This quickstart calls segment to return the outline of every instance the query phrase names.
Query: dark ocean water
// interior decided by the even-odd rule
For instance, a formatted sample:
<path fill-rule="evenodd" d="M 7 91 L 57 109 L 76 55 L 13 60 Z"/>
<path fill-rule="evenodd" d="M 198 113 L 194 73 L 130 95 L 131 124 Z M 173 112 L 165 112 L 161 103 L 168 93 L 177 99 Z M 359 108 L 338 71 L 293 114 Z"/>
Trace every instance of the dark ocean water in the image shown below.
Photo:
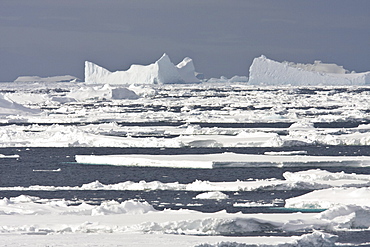
<path fill-rule="evenodd" d="M 6 158 L 0 159 L 0 187 L 25 187 L 33 185 L 64 186 L 80 186 L 97 180 L 104 184 L 113 184 L 128 181 L 138 182 L 142 180 L 148 182 L 152 181 L 190 183 L 196 180 L 220 181 L 231 181 L 253 179 L 263 179 L 272 178 L 283 179 L 282 174 L 287 171 L 294 172 L 312 169 L 312 167 L 287 167 L 283 168 L 273 167 L 224 168 L 206 169 L 153 168 L 147 167 L 131 167 L 100 165 L 87 165 L 75 163 L 74 156 L 78 154 L 94 154 L 98 155 L 121 154 L 199 154 L 230 152 L 252 154 L 262 154 L 267 151 L 292 151 L 303 150 L 307 151 L 307 155 L 343 155 L 347 156 L 360 155 L 370 155 L 370 148 L 365 146 L 312 146 L 310 147 L 280 148 L 188 148 L 184 149 L 132 148 L 0 148 L 0 154 L 10 155 L 17 154 L 21 157 L 17 159 L 10 159 Z M 62 198 L 73 201 L 78 204 L 84 201 L 91 204 L 98 204 L 106 200 L 114 200 L 121 202 L 130 199 L 145 200 L 159 210 L 166 208 L 175 209 L 185 208 L 205 212 L 216 212 L 222 210 L 230 212 L 257 213 L 290 213 L 294 211 L 283 208 L 285 199 L 301 195 L 311 191 L 307 190 L 263 190 L 253 191 L 223 192 L 230 197 L 224 200 L 202 200 L 194 198 L 202 191 L 174 191 L 160 190 L 138 191 L 101 191 L 89 190 L 79 191 L 75 190 L 51 191 L 20 191 L 15 188 L 11 190 L 0 191 L 0 198 L 24 195 L 37 196 L 41 198 Z M 362 244 L 370 241 L 370 231 L 333 232 L 340 237 L 338 242 L 351 244 L 348 246 L 368 246 Z M 334 172 L 343 171 L 347 173 L 370 174 L 370 167 L 326 167 L 322 169 Z M 234 203 L 245 203 L 254 202 L 262 204 L 274 204 L 256 207 L 235 207 Z M 57 172 L 49 171 L 61 169 Z"/>
<path fill-rule="evenodd" d="M 0 187 L 27 187 L 33 185 L 56 186 L 79 186 L 96 181 L 106 184 L 114 184 L 127 181 L 137 182 L 142 181 L 159 181 L 164 183 L 177 182 L 184 184 L 191 183 L 198 180 L 218 182 L 254 179 L 265 179 L 272 178 L 283 179 L 283 173 L 287 171 L 295 172 L 314 168 L 310 167 L 293 167 L 289 168 L 267 167 L 196 169 L 133 167 L 98 165 L 87 165 L 75 163 L 74 156 L 78 154 L 94 154 L 98 155 L 123 154 L 200 154 L 230 152 L 256 154 L 262 154 L 267 151 L 283 151 L 306 150 L 308 155 L 370 155 L 370 148 L 363 146 L 329 146 L 323 147 L 313 146 L 311 147 L 287 148 L 189 148 L 183 149 L 129 148 L 0 148 L 0 154 L 10 155 L 17 154 L 21 157 L 17 159 L 0 159 Z M 277 190 L 257 191 L 223 192 L 230 197 L 225 200 L 202 200 L 193 198 L 201 192 L 187 191 L 163 191 L 159 190 L 147 191 L 20 191 L 15 190 L 0 191 L 0 198 L 17 196 L 23 194 L 47 198 L 63 198 L 78 201 L 82 200 L 97 204 L 105 200 L 112 200 L 123 201 L 129 199 L 146 200 L 158 209 L 169 208 L 175 209 L 186 208 L 207 212 L 213 212 L 225 209 L 229 212 L 236 212 L 241 211 L 246 213 L 267 212 L 284 212 L 284 210 L 266 206 L 258 207 L 234 207 L 234 203 L 256 202 L 262 204 L 274 204 L 274 207 L 284 207 L 284 199 L 310 192 L 306 190 L 291 190 L 283 191 Z M 370 174 L 370 168 L 364 167 L 326 167 L 322 169 L 334 172 L 343 171 L 347 173 Z M 51 171 L 61 169 L 57 172 Z"/>

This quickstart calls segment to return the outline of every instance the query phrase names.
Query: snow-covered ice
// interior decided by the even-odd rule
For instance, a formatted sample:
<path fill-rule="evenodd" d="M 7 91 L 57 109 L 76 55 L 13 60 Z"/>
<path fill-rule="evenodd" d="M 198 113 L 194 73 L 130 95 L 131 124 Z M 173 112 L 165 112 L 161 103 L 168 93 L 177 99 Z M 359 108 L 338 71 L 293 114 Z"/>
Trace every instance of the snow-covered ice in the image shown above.
<path fill-rule="evenodd" d="M 369 91 L 367 87 L 322 87 L 318 88 L 280 87 L 257 88 L 242 84 L 227 86 L 220 84 L 178 85 L 147 85 L 124 87 L 117 85 L 91 85 L 74 83 L 2 83 L 3 89 L 0 98 L 0 123 L 5 124 L 0 130 L 2 147 L 18 146 L 49 147 L 53 146 L 126 147 L 277 147 L 319 145 L 370 145 L 369 111 Z M 171 126 L 155 126 L 156 123 L 176 123 Z M 338 125 L 338 128 L 326 128 L 319 125 Z M 272 127 L 258 127 L 258 123 L 265 123 Z M 273 127 L 284 123 L 284 127 Z M 143 126 L 151 123 L 153 127 Z M 341 127 L 342 123 L 350 126 Z M 162 138 L 169 136 L 173 138 Z"/>
<path fill-rule="evenodd" d="M 258 155 L 227 153 L 223 153 L 221 154 L 185 155 L 76 155 L 75 158 L 78 163 L 91 164 L 113 165 L 128 166 L 170 167 L 175 168 L 210 168 L 233 167 L 297 167 L 302 166 L 309 167 L 332 166 L 359 166 L 361 167 L 370 166 L 370 157 L 366 156 L 319 156 L 297 155 Z"/>
<path fill-rule="evenodd" d="M 107 84 L 103 85 L 105 86 L 87 87 L 82 87 L 72 91 L 65 96 L 74 99 L 78 101 L 84 101 L 90 99 L 111 99 L 116 100 L 129 99 L 134 100 L 139 98 L 139 96 L 133 91 L 127 88 L 123 87 L 113 87 Z"/>
<path fill-rule="evenodd" d="M 339 78 L 336 85 L 327 86 L 290 86 L 285 85 L 265 86 L 247 84 L 246 77 L 224 78 L 205 81 L 200 84 L 165 84 L 176 82 L 194 82 L 194 64 L 187 58 L 176 66 L 165 57 L 149 66 L 133 66 L 128 71 L 110 72 L 88 63 L 88 72 L 100 79 L 105 78 L 103 83 L 66 82 L 57 78 L 43 79 L 21 78 L 13 83 L 1 83 L 0 102 L 0 146 L 5 150 L 0 152 L 0 161 L 17 166 L 19 161 L 26 162 L 21 152 L 14 152 L 20 147 L 96 147 L 155 148 L 161 151 L 171 148 L 178 150 L 218 149 L 217 154 L 151 155 L 77 155 L 75 160 L 85 164 L 67 163 L 88 170 L 93 164 L 168 167 L 180 173 L 191 168 L 201 168 L 195 172 L 223 171 L 221 167 L 272 167 L 285 169 L 281 177 L 226 181 L 207 179 L 183 182 L 156 180 L 125 180 L 106 183 L 95 179 L 72 186 L 38 184 L 36 180 L 29 185 L 2 185 L 0 189 L 3 193 L 23 193 L 18 197 L 3 197 L 0 201 L 0 236 L 9 246 L 19 246 L 23 243 L 28 244 L 72 246 L 90 245 L 109 246 L 130 242 L 132 246 L 282 246 L 334 246 L 337 239 L 332 234 L 355 231 L 368 231 L 369 214 L 368 191 L 370 180 L 368 173 L 356 174 L 358 170 L 366 171 L 370 158 L 357 153 L 345 154 L 346 148 L 363 150 L 370 145 L 370 133 L 369 90 L 366 73 L 349 73 L 338 65 L 318 63 L 307 65 L 285 63 L 274 68 L 278 79 L 282 79 L 280 68 L 287 65 L 288 75 L 307 79 L 328 78 L 323 85 L 333 84 L 332 78 Z M 191 197 L 202 202 L 225 203 L 238 193 L 307 193 L 281 200 L 277 197 L 269 201 L 246 199 L 231 205 L 238 209 L 255 207 L 266 209 L 285 206 L 285 210 L 308 210 L 312 213 L 234 214 L 225 212 L 209 213 L 187 210 L 160 210 L 144 200 L 128 200 L 124 201 L 106 200 L 96 204 L 84 200 L 48 199 L 26 195 L 34 193 L 108 193 L 112 191 L 119 193 L 166 193 L 171 190 L 180 193 L 193 193 Z M 49 177 L 64 175 L 66 164 L 51 167 L 38 165 L 29 168 L 31 174 Z M 153 80 L 140 79 L 145 85 L 121 85 L 121 78 L 134 74 L 135 70 L 146 70 Z M 341 145 L 343 154 L 314 156 L 310 150 L 312 146 L 333 149 Z M 230 153 L 229 148 L 233 150 L 240 148 L 262 150 L 261 154 L 242 154 Z M 356 173 L 337 171 L 351 167 Z M 272 232 L 284 236 L 266 236 Z M 252 72 L 250 82 L 257 78 Z M 139 167 L 123 169 L 153 169 Z M 164 64 L 163 70 L 154 72 Z M 114 74 L 112 81 L 105 81 Z M 299 85 L 309 81 L 298 81 Z"/>
<path fill-rule="evenodd" d="M 199 194 L 194 198 L 199 199 L 203 199 L 216 200 L 220 200 L 227 199 L 228 197 L 227 195 L 219 191 L 215 191 L 211 192 L 207 192 Z"/>
<path fill-rule="evenodd" d="M 348 187 L 346 188 L 330 188 L 321 190 L 317 190 L 301 196 L 295 198 L 291 198 L 286 201 L 286 207 L 293 208 L 319 208 L 326 209 L 331 208 L 335 206 L 342 205 L 351 205 L 370 206 L 369 195 L 370 195 L 370 191 L 369 187 L 358 188 L 356 187 Z"/>
<path fill-rule="evenodd" d="M 0 116 L 3 115 L 27 115 L 40 113 L 40 111 L 36 109 L 31 109 L 24 106 L 13 101 L 7 97 L 7 96 L 0 93 Z"/>
<path fill-rule="evenodd" d="M 97 206 L 92 206 L 85 203 L 78 205 L 71 205 L 65 200 L 47 200 L 23 195 L 15 198 L 4 198 L 0 203 L 2 224 L 0 228 L 1 238 L 8 243 L 15 241 L 14 236 L 26 235 L 31 236 L 49 236 L 43 241 L 51 241 L 63 234 L 64 238 L 58 244 L 68 243 L 70 237 L 75 236 L 82 237 L 81 233 L 86 235 L 82 238 L 90 239 L 91 234 L 99 234 L 108 244 L 115 241 L 118 233 L 126 242 L 135 240 L 138 235 L 145 239 L 151 239 L 152 234 L 164 237 L 163 233 L 176 241 L 180 241 L 180 246 L 185 246 L 195 240 L 197 244 L 216 244 L 221 241 L 228 242 L 232 247 L 236 244 L 249 243 L 253 244 L 268 243 L 272 246 L 284 243 L 288 246 L 296 246 L 297 242 L 311 245 L 317 241 L 327 243 L 321 246 L 332 246 L 336 240 L 334 236 L 326 233 L 316 232 L 295 237 L 261 237 L 257 238 L 243 237 L 234 238 L 230 237 L 222 237 L 222 235 L 229 232 L 248 233 L 259 231 L 266 232 L 273 230 L 279 231 L 283 230 L 288 231 L 312 229 L 323 229 L 331 226 L 327 216 L 322 219 L 316 214 L 292 214 L 268 215 L 264 214 L 256 215 L 230 214 L 222 212 L 207 214 L 186 210 L 172 211 L 174 210 L 157 211 L 145 202 L 126 201 L 120 204 L 113 201 L 105 202 Z M 153 243 L 146 243 L 141 246 L 152 246 Z M 109 235 L 114 240 L 106 240 Z M 302 223 L 297 225 L 297 220 Z"/>

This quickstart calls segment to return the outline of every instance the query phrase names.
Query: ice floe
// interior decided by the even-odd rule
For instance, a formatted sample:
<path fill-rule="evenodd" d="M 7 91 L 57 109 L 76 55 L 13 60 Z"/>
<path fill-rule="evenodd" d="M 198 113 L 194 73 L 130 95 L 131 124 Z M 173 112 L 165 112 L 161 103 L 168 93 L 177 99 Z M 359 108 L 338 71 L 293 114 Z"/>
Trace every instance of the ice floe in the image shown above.
<path fill-rule="evenodd" d="M 197 244 L 210 243 L 208 236 L 213 236 L 211 243 L 216 244 L 215 240 L 222 241 L 227 240 L 232 245 L 244 243 L 266 243 L 267 239 L 262 238 L 257 241 L 247 237 L 235 239 L 232 235 L 246 235 L 256 233 L 304 231 L 313 231 L 313 233 L 305 234 L 300 236 L 280 238 L 269 238 L 275 243 L 283 243 L 287 246 L 303 246 L 322 242 L 322 246 L 333 246 L 337 238 L 333 235 L 315 230 L 331 229 L 337 222 L 338 212 L 332 220 L 332 214 L 260 214 L 256 215 L 230 214 L 224 212 L 210 213 L 206 214 L 187 210 L 176 211 L 172 210 L 156 211 L 147 202 L 127 201 L 120 203 L 109 201 L 103 202 L 99 205 L 90 205 L 83 202 L 75 206 L 67 201 L 55 199 L 43 199 L 23 195 L 15 198 L 5 198 L 0 201 L 0 208 L 2 223 L 0 230 L 0 234 L 5 238 L 14 234 L 40 235 L 69 234 L 99 234 L 105 236 L 104 234 L 141 234 L 145 233 L 156 234 L 164 234 L 188 236 L 203 236 Z M 214 238 L 223 235 L 230 236 L 229 238 Z M 364 227 L 364 225 L 357 224 L 356 227 Z M 340 214 L 347 213 L 342 210 Z M 341 224 L 342 230 L 345 225 Z M 13 221 L 15 216 L 17 220 Z"/>
<path fill-rule="evenodd" d="M 207 192 L 199 194 L 194 198 L 199 199 L 204 199 L 217 200 L 221 200 L 229 198 L 228 195 L 225 194 L 219 191 L 216 191 L 212 192 Z"/>
<path fill-rule="evenodd" d="M 89 164 L 114 165 L 123 166 L 135 166 L 158 167 L 185 168 L 210 168 L 233 167 L 314 167 L 337 166 L 348 166 L 361 167 L 370 166 L 370 157 L 366 156 L 319 156 L 297 155 L 258 155 L 229 153 L 222 153 L 218 154 L 190 155 L 76 155 L 75 158 L 78 163 Z"/>
<path fill-rule="evenodd" d="M 362 206 L 370 206 L 369 195 L 370 197 L 370 188 L 368 187 L 359 188 L 353 187 L 345 187 L 343 188 L 330 188 L 321 190 L 317 190 L 303 195 L 298 197 L 292 198 L 286 200 L 286 207 L 291 208 L 317 208 L 326 209 L 341 205 L 350 205 L 352 204 Z"/>
<path fill-rule="evenodd" d="M 320 145 L 370 145 L 370 133 L 364 124 L 359 128 L 345 129 L 326 129 L 314 128 L 306 131 L 302 130 L 267 129 L 205 128 L 193 125 L 173 127 L 169 126 L 155 126 L 151 127 L 141 126 L 126 126 L 113 123 L 108 123 L 81 125 L 47 124 L 8 125 L 4 126 L 0 129 L 0 147 L 24 146 L 33 147 L 110 147 L 193 147 L 278 147 Z M 58 108 L 58 116 L 61 115 L 67 116 L 62 120 L 67 120 L 77 113 L 71 108 L 67 106 Z M 83 121 L 87 118 L 80 116 L 85 112 L 80 109 L 77 121 Z M 296 151 L 284 154 L 289 155 L 305 154 L 305 153 Z M 12 121 L 17 122 L 17 118 L 11 118 L 7 115 L 7 121 Z M 284 153 L 272 153 L 267 151 L 267 155 L 283 155 Z M 273 132 L 281 132 L 282 130 L 289 134 L 281 135 Z M 39 121 L 42 121 L 45 115 L 39 115 Z"/>
<path fill-rule="evenodd" d="M 32 241 L 47 240 L 39 236 L 48 236 L 48 241 L 55 240 L 58 235 L 64 237 L 57 242 L 60 244 L 69 242 L 69 237 L 82 238 L 82 233 L 87 240 L 94 236 L 104 239 L 104 244 L 111 244 L 118 235 L 122 241 L 133 242 L 138 235 L 142 240 L 138 242 L 142 246 L 148 246 L 154 243 L 163 243 L 163 236 L 167 240 L 172 239 L 171 243 L 175 242 L 182 246 L 188 246 L 190 242 L 200 246 L 211 246 L 223 242 L 223 246 L 238 246 L 238 244 L 271 244 L 267 246 L 281 246 L 277 244 L 287 246 L 311 246 L 316 243 L 325 243 L 320 246 L 333 246 L 337 238 L 333 235 L 317 231 L 299 236 L 287 237 L 261 237 L 257 238 L 249 237 L 223 237 L 224 233 L 228 236 L 231 232 L 249 234 L 257 232 L 267 232 L 273 230 L 279 231 L 296 228 L 303 229 L 322 228 L 328 226 L 327 220 L 316 219 L 311 215 L 280 215 L 272 218 L 267 215 L 259 215 L 255 217 L 222 213 L 204 214 L 186 210 L 175 211 L 167 210 L 160 212 L 145 209 L 133 214 L 124 210 L 105 210 L 91 214 L 91 208 L 104 208 L 110 203 L 103 203 L 99 206 L 91 206 L 89 210 L 84 210 L 90 206 L 83 203 L 77 206 L 68 206 L 66 202 L 57 200 L 52 202 L 36 198 L 30 198 L 22 195 L 22 200 L 11 198 L 3 204 L 14 206 L 20 208 L 24 205 L 25 209 L 18 211 L 16 215 L 1 215 L 2 221 L 0 232 L 2 239 L 8 243 L 15 241 L 12 236 L 16 236 L 24 240 L 22 236 L 33 235 Z M 292 227 L 295 221 L 301 221 L 300 226 Z M 133 206 L 140 209 L 145 202 Z M 147 241 L 151 239 L 155 240 L 148 245 Z M 33 202 L 35 200 L 43 201 L 37 204 Z M 162 235 L 161 240 L 156 238 Z M 36 211 L 39 215 L 33 215 Z M 94 243 L 101 243 L 101 240 Z M 16 221 L 12 220 L 16 217 Z"/>
<path fill-rule="evenodd" d="M 0 159 L 3 158 L 7 158 L 18 159 L 20 156 L 18 154 L 12 155 L 8 155 L 0 154 Z"/>
<path fill-rule="evenodd" d="M 139 97 L 135 92 L 124 87 L 114 87 L 107 84 L 103 85 L 105 86 L 87 87 L 82 87 L 72 91 L 66 95 L 67 97 L 75 99 L 78 101 L 84 101 L 88 99 L 117 99 L 115 100 L 122 99 L 130 99 L 134 100 L 139 98 Z"/>
<path fill-rule="evenodd" d="M 64 200 L 53 200 L 43 199 L 36 197 L 21 195 L 21 196 L 10 198 L 3 198 L 0 202 L 0 215 L 13 215 L 17 214 L 22 215 L 38 215 L 51 214 L 74 215 L 98 215 L 121 214 L 141 214 L 153 211 L 157 211 L 153 207 L 146 202 L 141 202 L 130 200 L 119 203 L 115 201 L 106 201 L 98 205 L 91 205 L 84 203 L 78 205 L 74 205 L 73 202 L 69 202 Z"/>
<path fill-rule="evenodd" d="M 24 106 L 15 102 L 10 99 L 5 95 L 1 93 L 0 94 L 0 116 L 3 115 L 22 115 L 39 114 L 41 111 L 37 109 L 32 109 Z"/>

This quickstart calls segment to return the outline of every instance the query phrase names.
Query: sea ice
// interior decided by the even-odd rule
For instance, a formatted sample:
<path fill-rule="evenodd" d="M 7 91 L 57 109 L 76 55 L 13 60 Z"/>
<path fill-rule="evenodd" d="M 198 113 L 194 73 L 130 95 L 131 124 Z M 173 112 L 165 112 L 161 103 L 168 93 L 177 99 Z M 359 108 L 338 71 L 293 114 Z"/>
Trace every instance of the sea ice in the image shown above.
<path fill-rule="evenodd" d="M 357 188 L 355 187 L 338 187 L 336 188 L 330 188 L 321 190 L 317 190 L 294 198 L 290 198 L 286 200 L 285 208 L 291 208 L 328 209 L 336 206 L 347 205 L 370 206 L 370 202 L 369 198 L 370 194 L 370 187 Z"/>
<path fill-rule="evenodd" d="M 197 199 L 204 199 L 217 200 L 221 200 L 229 198 L 228 195 L 225 194 L 219 191 L 215 191 L 211 192 L 207 192 L 199 194 L 194 198 Z"/>
<path fill-rule="evenodd" d="M 213 197 L 224 198 L 221 191 L 245 191 L 268 190 L 318 190 L 336 187 L 338 188 L 351 187 L 368 187 L 370 183 L 370 179 L 368 175 L 346 174 L 342 172 L 336 173 L 315 169 L 317 170 L 311 170 L 295 172 L 287 172 L 283 173 L 284 180 L 273 178 L 268 179 L 224 182 L 217 182 L 197 180 L 191 183 L 183 184 L 178 182 L 166 183 L 158 181 L 140 181 L 138 182 L 126 181 L 114 184 L 104 184 L 98 181 L 94 181 L 80 186 L 50 186 L 34 185 L 27 187 L 0 187 L 0 191 L 7 191 L 11 190 L 22 191 L 53 191 L 74 190 L 78 191 L 85 190 L 114 190 L 118 191 L 133 190 L 139 191 L 160 190 L 203 191 L 217 192 L 211 193 L 200 194 L 200 197 L 205 198 Z M 289 199 L 292 204 L 295 203 L 295 199 Z"/>
<path fill-rule="evenodd" d="M 16 159 L 20 157 L 18 154 L 12 155 L 8 155 L 0 154 L 0 159 L 3 158 L 15 158 Z"/>
<path fill-rule="evenodd" d="M 63 200 L 50 200 L 24 195 L 11 198 L 3 198 L 0 202 L 0 215 L 43 215 L 47 214 L 62 215 L 99 215 L 122 214 L 142 214 L 156 211 L 151 205 L 146 202 L 140 202 L 132 200 L 128 200 L 121 203 L 114 201 L 105 201 L 98 205 L 91 205 L 84 203 L 84 202 L 76 206 L 71 202 Z"/>
<path fill-rule="evenodd" d="M 89 164 L 114 165 L 123 166 L 136 166 L 159 167 L 186 168 L 209 168 L 232 167 L 294 167 L 341 166 L 370 166 L 370 157 L 366 156 L 319 156 L 297 155 L 258 155 L 229 153 L 223 153 L 219 154 L 191 155 L 76 155 L 75 158 L 78 163 Z"/>
<path fill-rule="evenodd" d="M 350 204 L 352 205 L 342 205 L 333 207 L 319 214 L 317 218 L 329 221 L 333 228 L 334 229 L 368 229 L 370 226 L 370 206 L 361 206 Z"/>
<path fill-rule="evenodd" d="M 0 116 L 3 115 L 22 115 L 37 114 L 41 112 L 40 110 L 36 109 L 31 109 L 17 103 L 9 99 L 7 96 L 0 93 Z"/>
<path fill-rule="evenodd" d="M 84 101 L 88 99 L 114 99 L 118 100 L 123 99 L 130 99 L 134 100 L 139 98 L 139 96 L 134 92 L 124 87 L 114 87 L 107 84 L 103 85 L 105 86 L 87 87 L 81 87 L 76 90 L 71 91 L 71 92 L 66 95 L 67 97 L 75 99 L 78 101 Z"/>

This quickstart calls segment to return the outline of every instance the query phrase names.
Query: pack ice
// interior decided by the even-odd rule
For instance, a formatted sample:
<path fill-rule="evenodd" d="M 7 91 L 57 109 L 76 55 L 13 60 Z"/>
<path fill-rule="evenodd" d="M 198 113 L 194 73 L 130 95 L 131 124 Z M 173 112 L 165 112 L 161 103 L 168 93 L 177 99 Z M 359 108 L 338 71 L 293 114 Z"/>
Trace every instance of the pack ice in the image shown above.
<path fill-rule="evenodd" d="M 297 85 L 295 86 L 304 85 L 306 86 L 311 85 L 365 85 L 370 84 L 370 72 L 357 73 L 346 70 L 341 66 L 334 64 L 328 64 L 317 61 L 313 64 L 304 64 L 288 62 L 282 62 L 282 63 L 269 59 L 262 55 L 262 56 L 254 59 L 249 71 L 249 83 L 256 85 Z"/>
<path fill-rule="evenodd" d="M 40 113 L 40 110 L 36 109 L 31 109 L 24 106 L 13 101 L 7 97 L 7 96 L 0 93 L 0 115 L 22 115 L 35 114 Z"/>
<path fill-rule="evenodd" d="M 127 71 L 118 71 L 112 72 L 91 62 L 87 61 L 85 63 L 85 82 L 93 84 L 95 83 L 100 84 L 108 83 L 109 84 L 161 84 L 184 83 L 197 83 L 201 82 L 195 77 L 195 68 L 192 59 L 187 57 L 181 62 L 175 66 L 171 61 L 167 54 L 163 54 L 161 58 L 154 63 L 147 65 L 139 65 L 133 64 Z"/>

